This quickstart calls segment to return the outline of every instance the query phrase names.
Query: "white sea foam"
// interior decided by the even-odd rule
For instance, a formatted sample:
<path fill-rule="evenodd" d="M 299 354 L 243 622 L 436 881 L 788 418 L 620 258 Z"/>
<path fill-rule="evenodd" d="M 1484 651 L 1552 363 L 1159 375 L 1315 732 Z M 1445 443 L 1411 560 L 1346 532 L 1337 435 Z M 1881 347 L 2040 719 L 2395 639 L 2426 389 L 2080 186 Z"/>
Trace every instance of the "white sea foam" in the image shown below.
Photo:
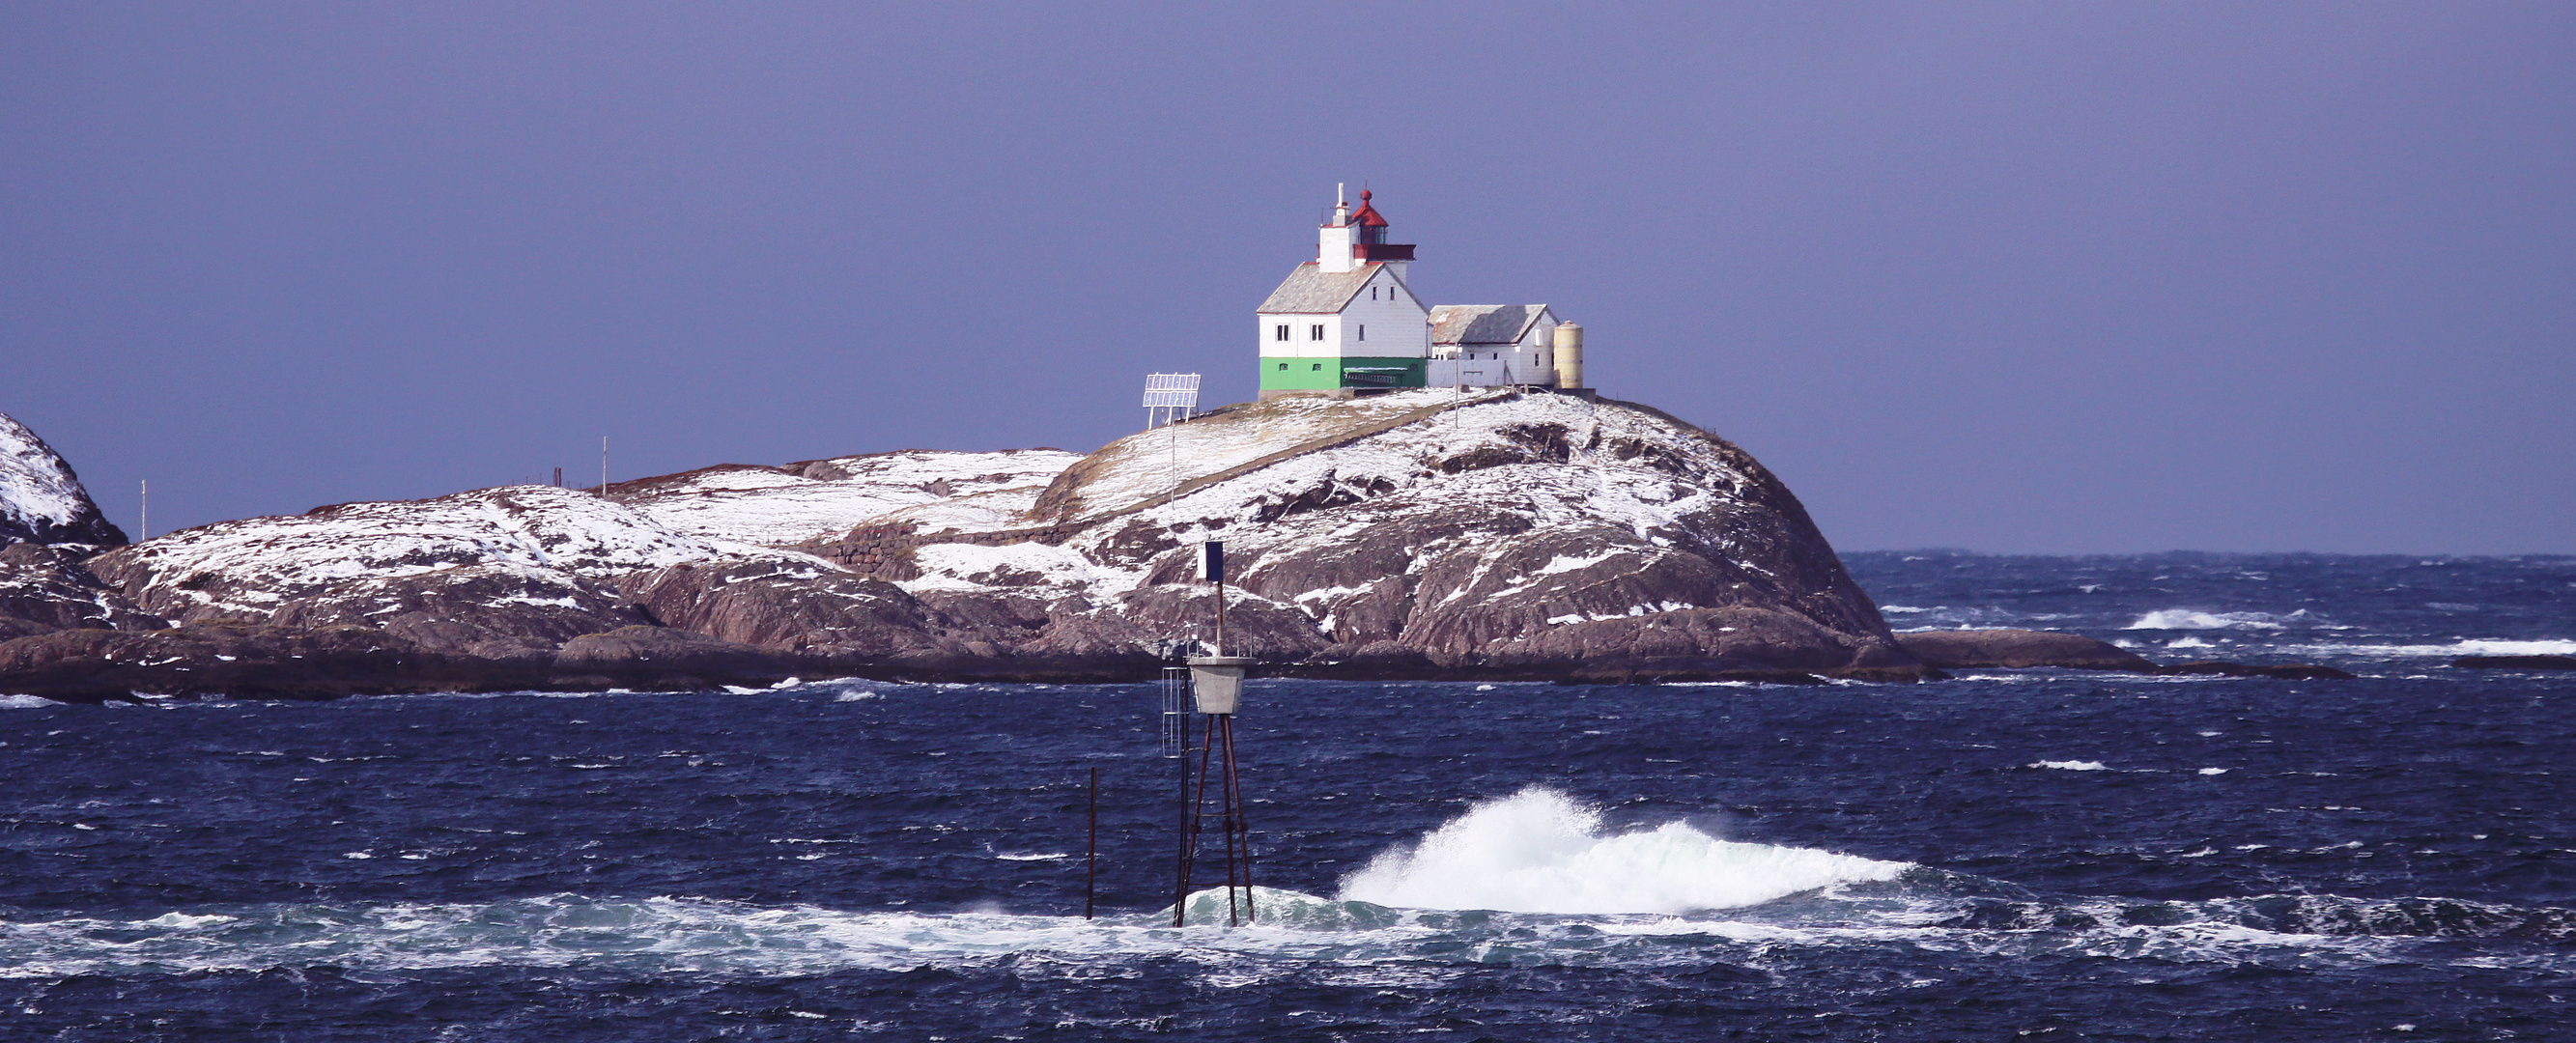
<path fill-rule="evenodd" d="M 0 694 L 0 709 L 33 709 L 57 707 L 65 704 L 31 695 L 11 694 Z"/>
<path fill-rule="evenodd" d="M 2104 763 L 2097 761 L 2066 760 L 2054 761 L 2042 760 L 2027 766 L 2033 768 L 2079 771 L 2103 771 L 2108 770 Z"/>
<path fill-rule="evenodd" d="M 1679 822 L 1625 834 L 1605 833 L 1599 812 L 1552 790 L 1534 786 L 1502 799 L 1480 804 L 1409 846 L 1385 851 L 1342 883 L 1342 898 L 1400 907 L 1558 913 L 1676 913 L 1747 906 L 1839 883 L 1892 879 L 1910 866 L 1816 850 L 1719 840 Z"/>
<path fill-rule="evenodd" d="M 2255 612 L 2214 613 L 2183 609 L 2165 609 L 2147 613 L 2126 627 L 2131 630 L 2186 630 L 2253 629 L 2274 630 L 2283 629 L 2282 617 Z"/>
<path fill-rule="evenodd" d="M 2376 658 L 2418 658 L 2470 656 L 2576 655 L 2576 640 L 2549 639 L 2531 640 L 2463 639 L 2448 644 L 2403 645 L 2389 644 L 2333 643 L 2286 646 L 2279 651 L 2292 654 L 2335 655 Z"/>
<path fill-rule="evenodd" d="M 2174 908 L 2192 922 L 2083 930 L 1959 929 L 1933 923 L 1956 909 L 1942 899 L 1836 901 L 1830 888 L 1817 898 L 1834 909 L 1815 922 L 1656 914 L 1453 914 L 1260 888 L 1251 925 L 1232 930 L 1225 891 L 1211 888 L 1190 895 L 1186 929 L 1171 928 L 1171 910 L 1099 918 L 984 912 L 852 912 L 805 906 L 766 907 L 702 898 L 598 899 L 563 894 L 486 903 L 365 906 L 274 904 L 170 912 L 147 920 L 100 917 L 0 920 L 0 979 L 264 969 L 322 964 L 372 972 L 459 967 L 613 967 L 630 974 L 702 973 L 767 976 L 981 964 L 997 956 L 1044 953 L 1061 960 L 1177 958 L 1213 981 L 1242 973 L 1241 956 L 1314 961 L 1321 973 L 1402 974 L 1439 964 L 1485 961 L 1507 948 L 1514 963 L 1635 968 L 1746 961 L 1782 946 L 1904 945 L 2003 956 L 2066 954 L 2106 958 L 2313 967 L 2320 961 L 2378 963 L 2407 939 L 2281 934 L 2245 927 L 2227 900 Z M 2323 923 L 2354 903 L 2331 896 L 2303 896 Z M 2103 924 L 2118 923 L 2126 903 L 2098 899 L 2082 908 Z M 1901 865 L 1848 858 L 1862 869 L 1841 879 L 1882 879 Z M 1686 875 L 1709 861 L 1686 856 L 1661 870 Z M 1771 849 L 1835 860 L 1845 856 Z"/>
<path fill-rule="evenodd" d="M 139 922 L 146 926 L 187 930 L 196 930 L 232 922 L 238 918 L 221 914 L 191 915 L 174 911 L 160 917 Z"/>

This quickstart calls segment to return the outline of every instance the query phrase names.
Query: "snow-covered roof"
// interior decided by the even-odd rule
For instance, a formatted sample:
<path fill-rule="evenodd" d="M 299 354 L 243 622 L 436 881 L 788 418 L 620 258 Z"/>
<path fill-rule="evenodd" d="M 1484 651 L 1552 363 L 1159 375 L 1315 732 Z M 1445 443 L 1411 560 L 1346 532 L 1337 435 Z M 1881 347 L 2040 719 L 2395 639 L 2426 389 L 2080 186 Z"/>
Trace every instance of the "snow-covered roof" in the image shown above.
<path fill-rule="evenodd" d="M 1528 335 L 1533 324 L 1549 311 L 1546 304 L 1520 305 L 1444 305 L 1432 307 L 1429 314 L 1432 327 L 1431 343 L 1437 345 L 1518 343 Z"/>
<path fill-rule="evenodd" d="M 1315 262 L 1307 262 L 1299 265 L 1256 311 L 1265 314 L 1337 314 L 1363 289 L 1382 266 L 1379 262 L 1362 263 L 1349 272 L 1326 272 Z"/>

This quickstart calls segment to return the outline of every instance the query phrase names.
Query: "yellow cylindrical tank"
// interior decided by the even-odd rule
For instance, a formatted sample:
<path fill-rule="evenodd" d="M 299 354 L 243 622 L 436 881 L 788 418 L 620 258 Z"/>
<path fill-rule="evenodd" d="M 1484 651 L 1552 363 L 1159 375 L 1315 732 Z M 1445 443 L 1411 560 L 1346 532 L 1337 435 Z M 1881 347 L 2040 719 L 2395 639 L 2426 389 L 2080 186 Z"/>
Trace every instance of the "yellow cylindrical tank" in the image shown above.
<path fill-rule="evenodd" d="M 1580 326 L 1572 322 L 1561 322 L 1553 330 L 1553 358 L 1558 388 L 1583 388 L 1583 332 Z"/>

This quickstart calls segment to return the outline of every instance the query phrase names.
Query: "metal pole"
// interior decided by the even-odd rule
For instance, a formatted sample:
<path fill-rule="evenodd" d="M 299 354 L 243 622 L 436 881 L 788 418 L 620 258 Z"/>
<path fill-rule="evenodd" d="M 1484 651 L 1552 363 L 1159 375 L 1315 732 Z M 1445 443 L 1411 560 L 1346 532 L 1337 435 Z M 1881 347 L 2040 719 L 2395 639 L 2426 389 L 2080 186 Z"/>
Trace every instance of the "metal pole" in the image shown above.
<path fill-rule="evenodd" d="M 1087 921 L 1094 916 L 1096 900 L 1096 863 L 1098 828 L 1099 784 L 1099 769 L 1095 766 L 1090 769 L 1090 781 L 1088 827 L 1088 835 L 1086 849 L 1086 890 L 1084 915 Z"/>
<path fill-rule="evenodd" d="M 149 539 L 148 510 L 148 480 L 141 480 L 141 518 L 139 523 L 140 535 L 137 539 Z"/>
<path fill-rule="evenodd" d="M 1225 752 L 1223 759 L 1220 802 L 1222 810 L 1221 828 L 1224 834 L 1226 857 L 1226 882 L 1229 910 L 1229 927 L 1240 926 L 1242 919 L 1237 901 L 1238 871 L 1239 862 L 1236 824 L 1239 810 L 1235 803 L 1234 770 L 1230 715 L 1222 715 Z"/>
<path fill-rule="evenodd" d="M 1197 788 L 1195 797 L 1191 799 L 1180 871 L 1179 892 L 1180 897 L 1175 906 L 1175 927 L 1185 926 L 1185 908 L 1194 860 L 1197 839 L 1203 827 L 1205 793 L 1209 774 L 1209 757 L 1214 747 L 1215 715 L 1208 715 L 1207 733 L 1200 746 L 1201 760 L 1197 770 Z"/>
<path fill-rule="evenodd" d="M 1252 861 L 1245 807 L 1242 799 L 1238 764 L 1235 755 L 1232 716 L 1227 715 L 1224 740 L 1226 744 L 1225 758 L 1229 801 L 1233 809 L 1232 820 L 1234 827 L 1240 835 L 1241 872 L 1244 895 L 1244 918 L 1246 922 L 1257 922 L 1257 915 L 1254 907 Z"/>
<path fill-rule="evenodd" d="M 608 486 L 608 448 L 609 440 L 607 436 L 603 436 L 602 440 L 601 461 L 601 480 L 599 494 L 604 497 Z"/>
<path fill-rule="evenodd" d="M 1180 809 L 1178 850 L 1176 854 L 1175 927 L 1183 926 L 1183 915 L 1189 881 L 1190 843 L 1190 804 L 1189 723 L 1186 713 L 1181 719 L 1178 757 L 1180 789 L 1178 805 Z"/>

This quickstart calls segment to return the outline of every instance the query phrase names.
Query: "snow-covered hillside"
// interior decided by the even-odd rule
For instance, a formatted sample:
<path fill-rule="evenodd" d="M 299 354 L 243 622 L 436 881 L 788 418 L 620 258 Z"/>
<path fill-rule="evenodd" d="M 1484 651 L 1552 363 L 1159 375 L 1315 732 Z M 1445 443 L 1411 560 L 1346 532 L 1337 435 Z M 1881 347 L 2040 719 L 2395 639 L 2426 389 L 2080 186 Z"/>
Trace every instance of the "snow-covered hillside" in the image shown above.
<path fill-rule="evenodd" d="M 973 498 L 985 509 L 1024 513 L 1057 473 L 1082 458 L 1059 450 L 1040 449 L 985 453 L 908 451 L 807 462 L 781 468 L 729 465 L 612 486 L 610 496 L 674 532 L 772 546 L 789 546 L 835 534 L 888 512 Z"/>
<path fill-rule="evenodd" d="M 1299 447 L 1340 440 L 1416 415 L 1479 401 L 1511 397 L 1510 390 L 1421 389 L 1351 400 L 1302 397 L 1231 407 L 1183 424 L 1167 426 L 1123 438 L 1086 457 L 1048 497 L 1055 512 L 1067 517 L 1094 517 L 1116 512 L 1168 494 L 1185 483 L 1208 478 Z"/>
<path fill-rule="evenodd" d="M 540 486 L 513 486 L 471 491 L 427 500 L 337 505 L 300 515 L 246 519 L 183 530 L 92 559 L 88 568 L 137 606 L 178 623 L 224 620 L 283 625 L 366 625 L 382 627 L 436 649 L 469 649 L 496 641 L 512 649 L 552 645 L 577 634 L 647 621 L 614 590 L 616 578 L 641 570 L 698 562 L 766 562 L 818 573 L 829 567 L 800 554 L 671 531 L 645 515 L 587 492 Z"/>
<path fill-rule="evenodd" d="M 0 414 L 0 544 L 16 542 L 115 545 L 126 542 L 124 535 L 104 519 L 67 462 L 31 430 L 5 414 Z"/>
<path fill-rule="evenodd" d="M 1232 406 L 1177 426 L 1138 433 L 1082 458 L 1052 450 L 993 453 L 904 452 L 772 466 L 725 466 L 613 485 L 607 494 L 534 486 L 487 489 L 412 502 L 351 504 L 191 529 L 95 557 L 12 590 L 64 602 L 19 613 L 18 630 L 74 628 L 0 641 L 0 663 L 40 664 L 101 652 L 97 628 L 181 624 L 165 654 L 148 641 L 119 653 L 140 664 L 217 648 L 336 648 L 357 656 L 420 652 L 594 675 L 603 662 L 679 661 L 951 676 L 1105 679 L 1137 675 L 1177 641 L 1209 640 L 1214 602 L 1190 565 L 1198 541 L 1223 539 L 1234 567 L 1225 647 L 1292 668 L 1444 676 L 1706 676 L 1782 670 L 1907 677 L 1917 671 L 1784 486 L 1736 447 L 1648 408 L 1550 392 L 1420 390 L 1347 401 L 1300 399 Z"/>
<path fill-rule="evenodd" d="M 1201 540 L 1223 539 L 1248 602 L 1236 609 L 1242 649 L 1270 657 L 1328 656 L 1386 641 L 1458 666 L 1611 657 L 1742 660 L 1815 669 L 1903 664 L 1882 622 L 1785 488 L 1741 450 L 1652 410 L 1561 395 L 1430 390 L 1342 403 L 1308 399 L 1259 404 L 1121 440 L 1075 466 L 1048 496 L 1070 508 L 1078 530 L 1060 546 L 925 545 L 914 552 L 908 590 L 1080 605 L 1165 632 L 1202 628 L 1205 609 L 1187 610 L 1187 575 L 1189 550 Z"/>

